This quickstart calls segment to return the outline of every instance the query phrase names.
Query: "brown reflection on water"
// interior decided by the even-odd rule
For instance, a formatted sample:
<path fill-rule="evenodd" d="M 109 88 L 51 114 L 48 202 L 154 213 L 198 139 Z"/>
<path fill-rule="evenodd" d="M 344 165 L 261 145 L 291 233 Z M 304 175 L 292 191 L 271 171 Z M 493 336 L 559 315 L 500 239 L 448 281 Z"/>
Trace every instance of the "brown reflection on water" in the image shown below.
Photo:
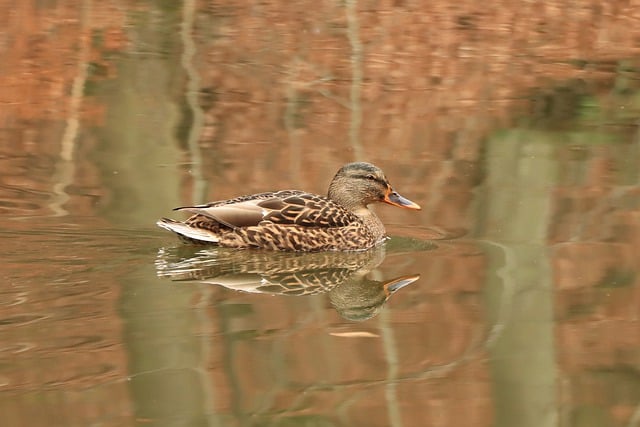
<path fill-rule="evenodd" d="M 0 104 L 0 211 L 3 216 L 0 272 L 5 279 L 0 307 L 0 412 L 9 425 L 119 425 L 189 420 L 218 425 L 304 421 L 350 425 L 590 425 L 626 425 L 638 419 L 638 253 L 640 242 L 638 113 L 640 8 L 625 1 L 520 3 L 434 2 L 323 3 L 113 2 L 64 1 L 0 3 Z M 153 261 L 170 236 L 143 234 L 173 206 L 258 191 L 294 187 L 322 193 L 339 165 L 355 159 L 379 163 L 397 189 L 424 206 L 419 215 L 381 207 L 379 211 L 391 233 L 421 239 L 446 236 L 466 237 L 467 241 L 443 242 L 427 253 L 406 250 L 382 263 L 380 279 L 420 273 L 420 280 L 399 291 L 374 318 L 354 325 L 338 315 L 325 294 L 296 299 L 245 294 L 198 284 L 171 284 L 157 279 Z"/>
<path fill-rule="evenodd" d="M 28 2 L 3 18 L 13 37 L 6 46 L 2 122 L 7 124 L 0 139 L 4 152 L 11 154 L 6 168 L 24 180 L 3 183 L 7 213 L 20 215 L 106 212 L 118 221 L 143 222 L 136 202 L 149 202 L 135 184 L 181 192 L 182 203 L 231 197 L 237 193 L 295 187 L 322 193 L 338 166 L 357 157 L 381 164 L 397 188 L 426 200 L 422 219 L 433 225 L 470 228 L 470 191 L 484 176 L 480 164 L 483 138 L 512 123 L 515 114 L 529 112 L 528 98 L 539 86 L 576 79 L 605 103 L 611 88 L 633 89 L 635 81 L 626 70 L 637 62 L 616 60 L 637 54 L 634 8 L 604 6 L 600 9 L 569 6 L 559 1 L 515 13 L 508 7 L 489 12 L 472 4 L 461 4 L 454 10 L 434 2 L 414 11 L 410 5 L 381 4 L 369 10 L 360 4 L 354 17 L 338 5 L 227 5 L 216 2 L 186 3 L 182 9 L 164 8 L 153 3 L 102 5 L 87 1 L 79 8 L 77 2 L 59 2 L 54 6 L 38 6 Z M 563 109 L 562 97 L 546 91 L 536 96 L 535 113 L 550 116 Z M 389 219 L 402 223 L 415 221 L 405 212 L 388 212 Z M 158 172 L 158 164 L 178 169 L 173 180 Z M 21 206 L 13 206 L 26 186 L 32 193 Z M 574 104 L 564 115 L 569 122 L 577 118 Z M 120 201 L 124 196 L 137 199 L 124 206 Z M 14 169 L 21 161 L 16 152 L 25 154 L 22 168 Z M 24 172 L 40 164 L 43 170 Z"/>
<path fill-rule="evenodd" d="M 121 292 L 115 277 L 123 271 L 114 272 L 113 267 L 104 268 L 106 261 L 120 250 L 113 244 L 115 235 L 111 229 L 108 234 L 97 228 L 94 236 L 78 229 L 78 224 L 55 223 L 49 228 L 30 226 L 27 230 L 24 223 L 12 224 L 13 231 L 3 230 L 0 234 L 3 241 L 12 243 L 1 248 L 3 285 L 0 291 L 0 408 L 6 425 L 84 425 L 92 420 L 117 420 L 117 424 L 130 417 L 132 405 L 128 404 L 127 362 L 122 340 L 122 321 L 116 310 Z"/>
<path fill-rule="evenodd" d="M 212 396 L 208 401 L 215 413 L 232 414 L 242 424 L 252 420 L 258 424 L 277 419 L 290 422 L 303 419 L 336 423 L 343 417 L 356 424 L 367 421 L 376 425 L 387 425 L 390 411 L 399 411 L 410 423 L 427 420 L 455 423 L 454 407 L 460 404 L 472 410 L 474 419 L 484 424 L 491 413 L 486 370 L 484 343 L 487 339 L 483 325 L 481 275 L 470 281 L 462 274 L 447 274 L 467 268 L 483 269 L 483 255 L 471 244 L 454 244 L 440 250 L 412 253 L 400 250 L 404 243 L 396 242 L 379 267 L 378 277 L 389 277 L 419 269 L 424 277 L 394 295 L 376 317 L 356 324 L 347 321 L 332 306 L 332 293 L 340 288 L 341 284 L 325 293 L 300 297 L 263 295 L 226 289 L 218 286 L 176 283 L 173 288 L 192 289 L 199 297 L 193 303 L 208 313 L 206 323 L 191 323 L 187 331 L 197 335 L 200 327 L 207 330 L 208 375 L 206 386 L 213 386 Z M 150 386 L 161 382 L 162 371 L 156 371 L 156 380 L 140 378 L 140 396 L 146 403 L 143 410 L 147 417 L 155 418 L 165 413 L 165 408 L 151 401 Z M 281 257 L 271 258 L 264 254 L 249 262 L 249 267 L 272 262 Z M 234 257 L 234 251 L 215 251 L 218 257 Z M 183 264 L 186 274 L 200 275 L 201 270 L 189 270 L 190 266 Z M 154 293 L 163 292 L 170 283 L 165 282 Z M 440 402 L 439 396 L 450 396 L 451 400 Z M 237 254 L 241 258 L 251 255 Z"/>
<path fill-rule="evenodd" d="M 637 369 L 640 352 L 637 329 L 640 312 L 640 282 L 638 266 L 640 262 L 640 192 L 638 188 L 638 136 L 635 144 L 614 150 L 612 146 L 575 148 L 564 152 L 567 167 L 560 176 L 561 185 L 554 190 L 553 228 L 549 231 L 552 245 L 553 276 L 556 292 L 556 315 L 558 319 L 556 338 L 562 345 L 557 355 L 566 383 L 563 395 L 576 405 L 585 405 L 575 411 L 575 418 L 592 419 L 624 426 L 628 419 L 637 419 L 637 404 L 640 394 L 637 378 Z M 615 396 L 614 390 L 626 389 L 625 395 Z"/>

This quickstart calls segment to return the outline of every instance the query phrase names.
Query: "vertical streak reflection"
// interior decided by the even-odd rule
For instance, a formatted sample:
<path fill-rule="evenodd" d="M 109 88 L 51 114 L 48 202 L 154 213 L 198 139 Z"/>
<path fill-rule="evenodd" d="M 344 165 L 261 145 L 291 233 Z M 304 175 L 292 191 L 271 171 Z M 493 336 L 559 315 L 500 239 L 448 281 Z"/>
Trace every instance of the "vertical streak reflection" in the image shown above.
<path fill-rule="evenodd" d="M 198 73 L 193 64 L 193 59 L 196 52 L 196 48 L 192 36 L 194 21 L 194 16 L 196 4 L 195 0 L 185 0 L 183 10 L 183 20 L 181 24 L 180 36 L 183 44 L 183 53 L 181 58 L 181 62 L 187 77 L 186 101 L 192 113 L 192 119 L 191 128 L 188 135 L 188 145 L 191 158 L 190 170 L 194 181 L 192 200 L 193 204 L 198 204 L 203 203 L 207 193 L 206 183 L 202 174 L 202 160 L 199 145 L 199 139 L 203 123 L 203 114 L 198 101 L 198 96 L 200 92 L 200 79 Z"/>
<path fill-rule="evenodd" d="M 57 163 L 53 181 L 53 196 L 49 206 L 55 216 L 63 216 L 69 214 L 64 207 L 69 198 L 65 188 L 72 182 L 75 169 L 73 158 L 78 134 L 80 109 L 84 93 L 84 89 L 88 76 L 88 66 L 90 46 L 89 24 L 91 5 L 91 0 L 86 0 L 81 3 L 80 22 L 81 28 L 79 38 L 78 63 L 78 69 L 71 88 L 70 103 L 64 132 L 61 142 L 60 158 Z"/>
<path fill-rule="evenodd" d="M 360 29 L 357 12 L 357 0 L 346 0 L 347 33 L 351 48 L 352 81 L 350 91 L 350 102 L 351 116 L 349 132 L 349 140 L 354 153 L 355 160 L 363 160 L 364 155 L 360 139 L 360 130 L 362 119 L 361 96 L 361 89 L 363 77 L 362 67 L 363 57 L 363 49 L 359 34 Z"/>
<path fill-rule="evenodd" d="M 551 203 L 548 189 L 554 185 L 559 166 L 554 144 L 539 134 L 522 130 L 516 130 L 488 141 L 487 149 L 487 188 L 485 204 L 487 222 L 481 233 L 491 242 L 486 251 L 489 262 L 486 290 L 487 311 L 494 326 L 489 344 L 490 362 L 494 394 L 496 427 L 517 425 L 524 427 L 554 426 L 558 424 L 558 375 L 554 334 L 555 325 L 553 312 L 554 296 L 553 279 L 547 237 L 550 221 Z"/>
<path fill-rule="evenodd" d="M 402 427 L 402 418 L 398 403 L 397 390 L 398 367 L 399 365 L 396 342 L 393 329 L 390 322 L 388 310 L 382 310 L 379 315 L 379 319 L 381 324 L 382 340 L 386 360 L 388 365 L 385 389 L 385 396 L 388 409 L 389 425 L 393 427 Z"/>

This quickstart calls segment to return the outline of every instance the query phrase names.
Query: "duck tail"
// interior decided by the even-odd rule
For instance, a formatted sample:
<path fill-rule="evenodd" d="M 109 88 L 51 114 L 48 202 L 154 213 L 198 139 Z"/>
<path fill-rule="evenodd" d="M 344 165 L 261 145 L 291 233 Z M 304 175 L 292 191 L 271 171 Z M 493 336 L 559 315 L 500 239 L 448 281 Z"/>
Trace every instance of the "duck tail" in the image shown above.
<path fill-rule="evenodd" d="M 219 243 L 220 239 L 218 235 L 209 230 L 191 227 L 181 222 L 166 218 L 162 218 L 155 223 L 160 227 L 173 232 L 182 237 L 202 243 Z"/>

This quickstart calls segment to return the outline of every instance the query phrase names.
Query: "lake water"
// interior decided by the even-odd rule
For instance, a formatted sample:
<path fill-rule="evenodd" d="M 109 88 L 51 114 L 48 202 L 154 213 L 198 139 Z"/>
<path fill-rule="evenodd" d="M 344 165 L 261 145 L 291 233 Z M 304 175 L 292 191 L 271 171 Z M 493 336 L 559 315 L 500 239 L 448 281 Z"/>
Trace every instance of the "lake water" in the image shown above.
<path fill-rule="evenodd" d="M 118 1 L 101 3 L 87 0 L 1 4 L 0 65 L 0 239 L 0 412 L 5 426 L 565 426 L 640 426 L 640 8 L 621 1 L 572 6 L 558 1 L 523 5 L 434 2 L 320 2 L 264 3 Z M 391 238 L 378 249 L 361 253 L 294 254 L 185 245 L 154 224 L 159 217 L 185 218 L 171 208 L 268 190 L 295 188 L 323 194 L 339 166 L 354 160 L 376 163 L 398 191 L 422 206 L 421 212 L 376 206 Z"/>

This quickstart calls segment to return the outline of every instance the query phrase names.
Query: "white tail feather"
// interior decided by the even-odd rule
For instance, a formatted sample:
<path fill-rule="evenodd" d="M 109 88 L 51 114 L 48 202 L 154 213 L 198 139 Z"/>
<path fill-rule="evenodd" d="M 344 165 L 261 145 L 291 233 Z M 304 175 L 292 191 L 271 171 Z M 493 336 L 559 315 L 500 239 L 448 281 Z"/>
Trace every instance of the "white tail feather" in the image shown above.
<path fill-rule="evenodd" d="M 206 242 L 215 243 L 219 243 L 219 236 L 208 230 L 194 228 L 179 222 L 163 218 L 155 223 L 160 227 L 185 237 L 196 240 Z"/>

